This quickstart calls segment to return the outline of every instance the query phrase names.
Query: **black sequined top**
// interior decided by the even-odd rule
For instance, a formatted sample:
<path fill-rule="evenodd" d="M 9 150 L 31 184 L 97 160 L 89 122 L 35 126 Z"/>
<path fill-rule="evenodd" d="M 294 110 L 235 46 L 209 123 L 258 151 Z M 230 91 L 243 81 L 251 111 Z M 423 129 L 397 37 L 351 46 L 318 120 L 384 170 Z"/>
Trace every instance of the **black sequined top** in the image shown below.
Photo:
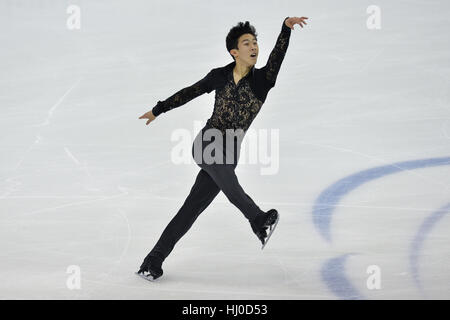
<path fill-rule="evenodd" d="M 152 111 L 155 116 L 178 107 L 199 96 L 206 92 L 209 93 L 215 89 L 215 103 L 213 112 L 211 117 L 207 120 L 207 124 L 218 129 L 224 133 L 226 129 L 242 129 L 246 132 L 258 113 L 265 100 L 270 89 L 275 86 L 277 76 L 288 47 L 291 31 L 291 29 L 284 24 L 287 17 L 283 20 L 282 28 L 277 40 L 276 44 L 270 55 L 266 64 L 263 68 L 258 69 L 253 66 L 249 73 L 240 80 L 236 86 L 233 76 L 233 69 L 236 63 L 235 61 L 223 67 L 212 69 L 204 78 L 192 85 L 182 89 L 174 94 L 164 101 L 159 101 Z"/>

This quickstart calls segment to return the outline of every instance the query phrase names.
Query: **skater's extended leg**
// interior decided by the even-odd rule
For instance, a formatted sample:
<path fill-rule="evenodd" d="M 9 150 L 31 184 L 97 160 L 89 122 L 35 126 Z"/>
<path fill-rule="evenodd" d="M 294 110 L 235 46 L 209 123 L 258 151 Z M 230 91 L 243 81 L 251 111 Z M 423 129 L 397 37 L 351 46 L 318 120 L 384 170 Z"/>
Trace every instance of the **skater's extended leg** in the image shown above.
<path fill-rule="evenodd" d="M 177 242 L 190 228 L 199 215 L 204 211 L 221 190 L 219 188 L 207 172 L 202 169 L 198 174 L 194 185 L 184 203 L 177 213 L 166 227 L 157 243 L 150 253 L 149 256 L 157 256 L 164 260 L 170 253 Z"/>
<path fill-rule="evenodd" d="M 235 165 L 211 164 L 213 165 L 202 165 L 202 167 L 212 178 L 216 184 L 222 191 L 230 201 L 233 204 L 239 209 L 250 222 L 254 220 L 258 214 L 264 213 L 255 203 L 249 195 L 245 193 L 245 192 L 241 186 L 235 173 Z"/>

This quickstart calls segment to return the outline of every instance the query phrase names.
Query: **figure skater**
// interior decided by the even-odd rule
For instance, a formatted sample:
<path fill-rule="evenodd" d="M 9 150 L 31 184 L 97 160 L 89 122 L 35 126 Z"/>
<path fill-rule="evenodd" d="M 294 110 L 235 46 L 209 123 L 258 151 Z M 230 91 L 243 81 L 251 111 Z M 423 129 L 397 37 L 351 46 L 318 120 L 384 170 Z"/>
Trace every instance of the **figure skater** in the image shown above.
<path fill-rule="evenodd" d="M 253 231 L 261 242 L 263 248 L 275 228 L 279 218 L 278 212 L 274 209 L 264 212 L 242 188 L 235 173 L 235 169 L 239 158 L 239 153 L 243 137 L 265 101 L 269 90 L 275 86 L 277 76 L 288 47 L 290 36 L 295 24 L 299 24 L 303 28 L 307 17 L 286 17 L 283 21 L 281 31 L 265 66 L 259 69 L 255 68 L 259 52 L 256 29 L 247 21 L 239 23 L 230 30 L 226 38 L 226 47 L 234 61 L 225 66 L 213 69 L 202 79 L 192 85 L 182 89 L 163 101 L 159 101 L 152 109 L 138 118 L 147 119 L 146 126 L 161 114 L 178 107 L 203 94 L 215 90 L 215 103 L 213 113 L 195 139 L 192 148 L 192 156 L 200 169 L 194 184 L 182 206 L 167 226 L 156 244 L 144 260 L 137 274 L 152 281 L 163 275 L 162 264 L 179 240 L 190 228 L 199 215 L 207 208 L 221 190 L 232 204 L 238 208 L 249 222 Z"/>

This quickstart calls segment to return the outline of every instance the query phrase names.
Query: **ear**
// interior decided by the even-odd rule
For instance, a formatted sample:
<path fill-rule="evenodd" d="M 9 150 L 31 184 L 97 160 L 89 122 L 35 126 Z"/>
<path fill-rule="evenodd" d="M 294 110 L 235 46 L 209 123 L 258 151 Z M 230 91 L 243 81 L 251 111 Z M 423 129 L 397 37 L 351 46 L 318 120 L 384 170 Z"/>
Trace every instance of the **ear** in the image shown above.
<path fill-rule="evenodd" d="M 236 58 L 236 57 L 238 53 L 239 52 L 235 49 L 231 49 L 230 52 L 235 58 Z"/>

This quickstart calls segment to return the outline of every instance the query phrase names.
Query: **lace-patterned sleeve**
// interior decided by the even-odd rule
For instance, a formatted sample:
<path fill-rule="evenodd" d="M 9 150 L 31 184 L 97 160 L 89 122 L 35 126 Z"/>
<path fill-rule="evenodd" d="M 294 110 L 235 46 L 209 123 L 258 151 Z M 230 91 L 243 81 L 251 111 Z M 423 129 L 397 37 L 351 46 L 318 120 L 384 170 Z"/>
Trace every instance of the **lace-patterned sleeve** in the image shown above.
<path fill-rule="evenodd" d="M 277 42 L 268 59 L 266 66 L 264 67 L 266 79 L 271 87 L 275 86 L 276 79 L 287 50 L 291 33 L 291 29 L 285 24 L 285 20 L 290 17 L 286 17 L 283 21 L 282 29 L 277 39 Z"/>
<path fill-rule="evenodd" d="M 155 117 L 161 114 L 185 104 L 191 100 L 201 95 L 206 92 L 209 93 L 213 90 L 212 81 L 212 71 L 210 71 L 205 77 L 192 85 L 184 88 L 180 90 L 165 100 L 163 101 L 158 101 L 157 105 L 151 110 Z"/>

